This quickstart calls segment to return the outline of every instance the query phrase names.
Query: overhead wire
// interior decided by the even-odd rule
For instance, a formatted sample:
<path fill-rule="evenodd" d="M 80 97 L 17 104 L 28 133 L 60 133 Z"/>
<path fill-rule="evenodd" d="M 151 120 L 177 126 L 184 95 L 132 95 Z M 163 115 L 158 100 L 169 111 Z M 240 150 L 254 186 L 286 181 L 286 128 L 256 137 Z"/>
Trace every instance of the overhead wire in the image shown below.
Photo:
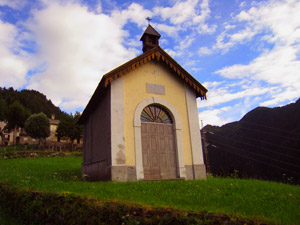
<path fill-rule="evenodd" d="M 240 135 L 235 134 L 231 134 L 231 136 L 235 136 L 240 137 L 251 140 L 257 141 L 263 143 L 269 144 L 270 145 L 277 146 L 279 147 L 288 149 L 296 151 L 300 151 L 300 149 L 297 149 L 281 145 L 279 145 L 266 141 L 264 141 L 252 138 L 247 137 Z M 222 131 L 217 131 L 218 133 L 222 133 L 227 134 L 226 132 Z"/>
<path fill-rule="evenodd" d="M 275 153 L 279 155 L 281 155 L 289 158 L 296 159 L 300 160 L 300 158 L 282 153 L 269 149 L 262 147 L 256 146 L 251 144 L 236 140 L 232 138 L 225 136 L 220 135 L 215 133 L 209 132 L 209 134 L 217 135 L 218 136 L 228 139 L 232 140 L 236 142 L 241 143 L 244 145 L 246 145 L 257 148 L 266 150 L 267 151 Z"/>
<path fill-rule="evenodd" d="M 272 167 L 287 171 L 294 174 L 300 175 L 300 173 L 298 173 L 294 171 L 289 170 L 285 168 L 282 168 L 272 164 L 256 159 L 243 155 L 240 154 L 229 150 L 227 149 L 223 149 L 223 150 L 231 153 L 232 154 L 238 155 L 238 156 L 249 159 L 254 161 L 259 162 L 263 164 L 268 165 Z M 220 147 L 217 146 L 212 146 L 218 148 Z"/>
<path fill-rule="evenodd" d="M 271 160 L 276 161 L 280 163 L 292 166 L 296 168 L 300 169 L 300 166 L 298 165 L 293 164 L 288 162 L 285 162 L 281 160 L 276 159 L 263 155 L 262 155 L 258 153 L 251 152 L 244 150 L 244 152 L 246 152 L 250 154 L 256 155 L 260 157 L 266 158 Z M 236 149 L 241 150 L 237 148 L 236 147 L 232 146 L 222 143 L 217 143 L 228 147 L 229 147 L 233 149 Z M 213 141 L 207 140 L 210 142 L 215 142 Z"/>
<path fill-rule="evenodd" d="M 266 134 L 275 136 L 280 137 L 282 137 L 293 140 L 300 141 L 300 139 L 289 137 L 282 135 L 274 134 L 267 132 L 259 130 L 252 129 L 243 127 L 238 127 L 242 129 L 250 130 Z"/>
<path fill-rule="evenodd" d="M 237 122 L 239 123 L 243 123 L 256 126 L 262 127 L 275 130 L 280 131 L 291 133 L 300 135 L 300 133 L 294 132 L 287 130 L 276 128 L 272 127 L 259 124 L 255 123 L 251 123 L 244 121 L 240 120 L 240 121 Z"/>

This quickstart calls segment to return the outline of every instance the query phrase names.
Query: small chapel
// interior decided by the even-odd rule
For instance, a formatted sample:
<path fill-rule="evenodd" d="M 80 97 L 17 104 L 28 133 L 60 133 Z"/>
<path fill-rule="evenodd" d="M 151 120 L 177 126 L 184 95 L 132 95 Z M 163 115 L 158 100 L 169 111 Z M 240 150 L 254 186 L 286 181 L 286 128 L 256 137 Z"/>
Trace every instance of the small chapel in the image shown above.
<path fill-rule="evenodd" d="M 120 181 L 158 180 L 193 179 L 206 179 L 206 171 L 203 156 L 196 98 L 206 99 L 207 89 L 202 85 L 159 46 L 160 34 L 149 24 L 141 37 L 143 54 L 142 54 L 109 72 L 103 76 L 90 100 L 79 119 L 79 123 L 84 125 L 82 174 L 89 181 L 99 181 L 103 180 Z"/>

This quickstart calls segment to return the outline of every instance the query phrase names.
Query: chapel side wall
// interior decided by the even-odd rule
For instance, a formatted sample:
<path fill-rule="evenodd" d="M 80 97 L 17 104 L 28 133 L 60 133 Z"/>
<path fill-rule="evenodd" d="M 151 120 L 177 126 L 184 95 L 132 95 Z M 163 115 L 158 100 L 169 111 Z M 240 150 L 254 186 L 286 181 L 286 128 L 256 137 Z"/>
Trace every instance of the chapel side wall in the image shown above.
<path fill-rule="evenodd" d="M 123 76 L 111 82 L 111 143 L 111 152 L 112 158 L 111 163 L 112 161 L 111 168 L 111 181 L 136 181 L 136 172 L 135 167 L 126 165 L 127 160 L 125 150 L 125 143 L 128 141 L 125 137 L 124 111 L 127 106 L 124 105 L 124 93 L 123 86 L 124 88 Z"/>
<path fill-rule="evenodd" d="M 183 150 L 184 165 L 193 165 L 192 159 L 190 138 L 189 129 L 188 116 L 186 106 L 185 87 L 183 81 L 174 74 L 171 74 L 170 69 L 160 62 L 150 61 L 127 74 L 123 76 L 124 82 L 124 105 L 126 106 L 124 109 L 125 133 L 125 140 L 126 166 L 136 166 L 135 157 L 135 149 L 134 128 L 133 123 L 135 110 L 138 104 L 142 101 L 149 98 L 156 97 L 163 99 L 172 105 L 177 111 L 181 121 L 182 133 L 182 140 L 176 140 L 182 142 Z M 155 94 L 146 92 L 146 83 L 161 85 L 165 87 L 165 94 Z"/>
<path fill-rule="evenodd" d="M 201 140 L 199 121 L 198 110 L 197 106 L 196 95 L 194 91 L 187 85 L 185 85 L 186 98 L 188 115 L 189 125 L 189 130 L 191 142 L 192 158 L 193 164 L 191 167 L 190 165 L 186 166 L 186 171 L 187 179 L 206 179 L 206 169 L 204 163 L 203 156 L 203 152 Z"/>
<path fill-rule="evenodd" d="M 90 116 L 86 123 L 84 127 L 84 149 L 83 164 L 82 173 L 87 175 L 86 179 L 92 181 L 103 180 L 110 180 L 111 175 L 110 171 L 111 159 L 111 140 L 110 117 L 110 88 L 108 87 L 106 92 L 103 96 L 99 101 L 98 105 Z"/>

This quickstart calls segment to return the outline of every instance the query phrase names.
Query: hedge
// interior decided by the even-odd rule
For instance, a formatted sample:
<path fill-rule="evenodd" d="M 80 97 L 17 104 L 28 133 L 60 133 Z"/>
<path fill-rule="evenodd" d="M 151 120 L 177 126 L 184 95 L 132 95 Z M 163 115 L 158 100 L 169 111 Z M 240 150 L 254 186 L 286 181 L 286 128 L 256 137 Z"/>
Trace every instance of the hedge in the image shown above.
<path fill-rule="evenodd" d="M 66 224 L 70 225 L 74 224 L 88 224 L 90 225 L 97 224 L 170 224 L 174 225 L 179 224 L 258 224 L 258 222 L 232 217 L 225 215 L 217 215 L 194 213 L 181 212 L 168 209 L 153 209 L 132 204 L 121 203 L 114 201 L 109 201 L 103 202 L 99 200 L 90 198 L 86 196 L 78 196 L 71 193 L 40 192 L 9 186 L 5 184 L 0 184 L 0 207 L 10 215 L 18 218 L 22 220 L 23 224 L 29 225 L 34 224 L 43 224 L 47 225 L 60 224 Z"/>

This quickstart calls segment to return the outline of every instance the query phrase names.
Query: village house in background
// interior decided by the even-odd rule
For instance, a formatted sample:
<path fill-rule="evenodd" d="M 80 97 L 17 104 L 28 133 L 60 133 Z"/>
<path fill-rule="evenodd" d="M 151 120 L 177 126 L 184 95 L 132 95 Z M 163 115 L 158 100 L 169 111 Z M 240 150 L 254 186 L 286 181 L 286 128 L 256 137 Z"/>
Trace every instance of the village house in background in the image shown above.
<path fill-rule="evenodd" d="M 50 131 L 50 136 L 43 142 L 51 146 L 55 145 L 61 147 L 62 145 L 57 143 L 62 143 L 62 144 L 70 142 L 71 141 L 61 138 L 63 139 L 58 140 L 56 133 L 57 128 L 60 121 L 56 119 L 54 114 L 52 114 L 50 119 L 49 117 Z M 27 135 L 24 129 L 25 128 L 19 128 L 17 129 L 16 138 L 16 143 L 19 144 L 26 144 L 33 145 L 38 144 L 38 139 L 31 138 L 31 137 Z M 9 131 L 4 129 L 7 123 L 3 122 L 0 122 L 0 130 L 5 130 L 3 131 L 4 135 L 4 144 L 5 146 L 9 146 L 13 145 L 13 130 Z M 81 140 L 77 141 L 77 145 L 83 142 L 82 138 Z M 0 137 L 0 144 L 2 144 L 1 135 Z"/>
<path fill-rule="evenodd" d="M 203 156 L 196 98 L 206 99 L 206 89 L 159 46 L 160 34 L 149 24 L 141 38 L 143 45 L 143 54 L 142 54 L 104 75 L 80 118 L 79 123 L 84 124 L 84 134 L 82 174 L 89 180 L 102 180 L 125 181 L 175 179 L 206 179 L 206 174 Z"/>
<path fill-rule="evenodd" d="M 9 131 L 6 128 L 5 130 L 6 123 L 2 121 L 0 123 L 0 132 L 1 130 L 4 136 L 4 141 L 0 135 L 0 144 L 5 146 L 9 146 L 13 145 L 13 130 Z M 20 128 L 19 127 L 16 131 L 16 142 L 20 144 L 22 139 L 23 142 L 24 138 L 21 139 L 22 136 L 23 137 L 24 130 Z M 29 137 L 32 143 L 36 144 L 38 141 Z M 27 137 L 25 139 L 27 142 Z"/>
<path fill-rule="evenodd" d="M 56 131 L 58 127 L 58 125 L 60 121 L 56 119 L 55 120 L 55 116 L 56 115 L 52 114 L 50 120 L 49 118 L 50 130 L 50 136 L 45 140 L 50 141 L 57 142 L 58 140 L 58 138 L 56 136 Z"/>

